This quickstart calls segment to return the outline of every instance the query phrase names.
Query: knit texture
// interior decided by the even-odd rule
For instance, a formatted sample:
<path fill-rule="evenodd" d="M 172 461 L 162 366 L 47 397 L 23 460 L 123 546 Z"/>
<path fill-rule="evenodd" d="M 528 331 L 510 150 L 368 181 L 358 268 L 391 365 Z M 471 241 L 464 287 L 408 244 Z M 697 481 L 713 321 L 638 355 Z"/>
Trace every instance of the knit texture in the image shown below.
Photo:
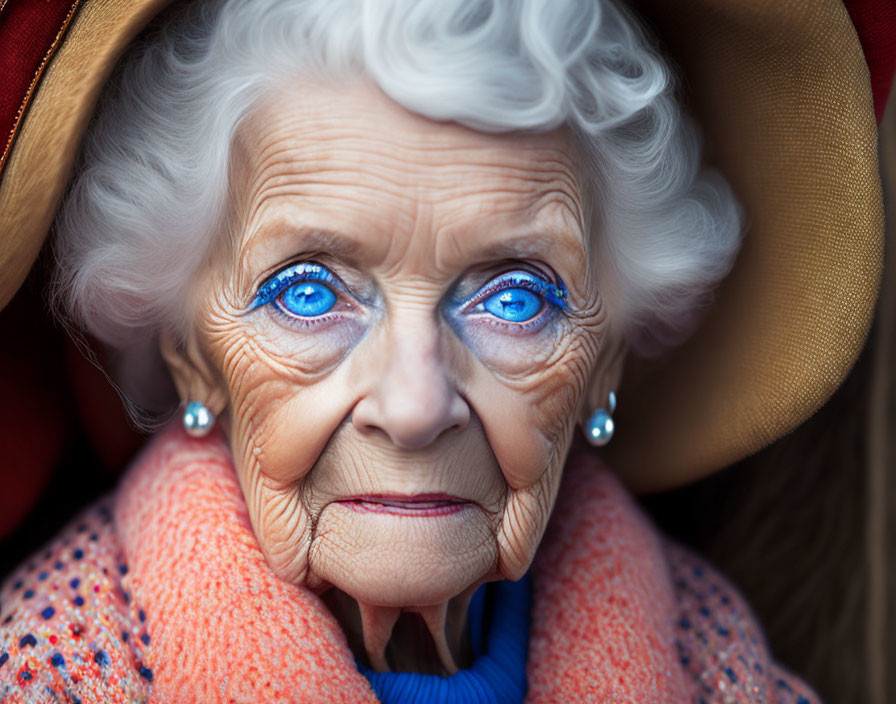
<path fill-rule="evenodd" d="M 112 498 L 87 511 L 42 552 L 10 576 L 0 591 L 0 702 L 84 702 L 222 703 L 377 702 L 367 680 L 359 673 L 338 624 L 316 595 L 277 579 L 264 560 L 252 530 L 227 446 L 219 435 L 195 441 L 173 426 L 151 442 Z M 702 559 L 658 534 L 611 472 L 587 456 L 570 461 L 551 523 L 533 567 L 534 595 L 526 702 L 739 703 L 815 704 L 818 700 L 808 687 L 773 663 L 756 620 L 735 589 Z"/>

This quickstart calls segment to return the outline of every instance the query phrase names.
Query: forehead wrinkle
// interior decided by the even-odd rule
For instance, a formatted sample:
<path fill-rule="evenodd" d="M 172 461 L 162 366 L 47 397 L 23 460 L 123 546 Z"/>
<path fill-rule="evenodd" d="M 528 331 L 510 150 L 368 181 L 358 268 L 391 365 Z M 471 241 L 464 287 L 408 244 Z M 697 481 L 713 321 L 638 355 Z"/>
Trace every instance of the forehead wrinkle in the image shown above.
<path fill-rule="evenodd" d="M 526 207 L 507 207 L 507 213 L 499 212 L 488 218 L 471 217 L 469 222 L 455 222 L 441 232 L 437 244 L 438 257 L 443 267 L 463 267 L 474 263 L 500 259 L 537 259 L 561 269 L 566 276 L 578 277 L 587 266 L 585 259 L 588 249 L 576 210 L 577 199 L 568 197 L 557 198 L 555 193 L 537 199 Z"/>
<path fill-rule="evenodd" d="M 398 115 L 400 122 L 411 122 L 410 129 L 383 129 L 378 126 L 383 115 L 363 101 L 357 106 L 349 90 L 329 102 L 326 116 L 311 110 L 307 102 L 297 103 L 298 111 L 275 111 L 272 102 L 254 114 L 249 124 L 261 124 L 252 141 L 263 143 L 260 158 L 262 163 L 273 160 L 283 151 L 293 151 L 295 158 L 286 160 L 295 171 L 316 173 L 326 168 L 326 162 L 342 161 L 341 167 L 347 164 L 364 169 L 390 170 L 403 177 L 400 183 L 421 183 L 420 176 L 432 176 L 432 185 L 440 186 L 442 177 L 456 169 L 462 173 L 469 168 L 500 171 L 505 177 L 517 171 L 532 180 L 534 163 L 540 171 L 549 171 L 569 174 L 574 170 L 568 150 L 570 142 L 565 132 L 549 133 L 515 133 L 496 135 L 479 133 L 456 124 L 435 122 L 408 112 L 385 99 L 387 110 Z M 425 167 L 424 174 L 413 174 L 409 180 L 408 165 L 446 169 L 438 175 Z M 358 118 L 365 108 L 370 112 L 368 121 Z M 509 140 L 513 140 L 513 149 L 505 148 Z M 351 108 L 351 115 L 345 116 L 346 108 Z"/>
<path fill-rule="evenodd" d="M 294 151 L 298 157 L 290 165 L 302 170 L 307 163 L 318 162 L 308 170 L 316 171 L 329 160 L 342 159 L 357 166 L 363 165 L 363 155 L 369 151 L 372 165 L 380 167 L 386 160 L 395 163 L 398 171 L 405 172 L 408 164 L 416 161 L 421 166 L 517 169 L 531 177 L 533 163 L 543 171 L 568 172 L 574 171 L 569 149 L 572 143 L 566 132 L 486 134 L 452 123 L 435 122 L 407 111 L 383 97 L 380 102 L 389 116 L 409 125 L 407 130 L 390 123 L 388 130 L 379 126 L 382 121 L 382 112 L 349 90 L 334 95 L 326 103 L 326 113 L 312 109 L 319 101 L 293 100 L 288 91 L 284 96 L 288 101 L 285 109 L 271 97 L 240 126 L 237 136 L 242 148 L 261 147 L 257 156 L 260 165 L 273 160 L 283 151 Z M 366 110 L 368 119 L 359 119 Z"/>
<path fill-rule="evenodd" d="M 303 156 L 301 149 L 281 149 L 271 154 L 271 159 L 261 164 L 249 199 L 255 208 L 271 195 L 303 195 L 345 186 L 348 190 L 343 196 L 368 191 L 378 200 L 386 193 L 391 196 L 402 195 L 409 200 L 442 198 L 455 199 L 480 193 L 494 184 L 497 190 L 510 194 L 526 195 L 546 185 L 553 185 L 558 192 L 575 190 L 576 180 L 567 165 L 556 162 L 552 165 L 526 160 L 511 163 L 506 152 L 499 155 L 493 150 L 464 155 L 462 150 L 455 150 L 450 161 L 435 164 L 426 152 L 387 148 L 375 149 L 368 140 L 361 140 L 354 148 L 342 143 L 325 154 Z M 470 173 L 476 173 L 477 179 L 469 179 Z"/>
<path fill-rule="evenodd" d="M 495 191 L 483 190 L 481 184 L 455 196 L 460 200 L 469 200 L 458 219 L 458 212 L 451 212 L 452 220 L 437 227 L 436 258 L 439 266 L 450 268 L 460 263 L 469 264 L 469 259 L 529 257 L 541 258 L 546 262 L 555 259 L 559 247 L 571 261 L 580 264 L 587 250 L 578 175 L 568 160 L 561 158 L 551 164 L 555 169 L 547 170 L 544 163 L 519 169 L 519 178 L 503 179 Z M 576 266 L 567 270 L 579 274 Z"/>
<path fill-rule="evenodd" d="M 401 260 L 413 270 L 430 265 L 442 270 L 449 257 L 440 256 L 443 241 L 450 241 L 449 253 L 470 249 L 459 237 L 465 228 L 457 226 L 457 220 L 501 218 L 507 222 L 474 232 L 477 245 L 485 234 L 518 230 L 521 223 L 541 219 L 546 200 L 567 212 L 566 227 L 546 227 L 553 237 L 564 234 L 574 220 L 581 224 L 578 170 L 563 129 L 553 133 L 495 135 L 478 133 L 456 124 L 434 122 L 408 112 L 383 97 L 382 105 L 373 104 L 348 91 L 337 93 L 325 102 L 287 99 L 291 109 L 281 110 L 275 95 L 246 121 L 256 129 L 243 140 L 251 166 L 249 180 L 251 187 L 249 223 L 272 202 L 297 196 L 302 210 L 315 214 L 304 222 L 326 232 L 334 207 L 346 211 L 332 230 L 363 230 L 357 244 L 379 243 L 385 251 L 379 262 L 394 272 L 407 270 Z M 382 106 L 409 129 L 382 128 Z M 563 248 L 582 251 L 583 243 Z M 537 247 L 539 256 L 544 256 L 546 247 Z M 375 240 L 368 235 L 378 230 Z M 453 236 L 442 237 L 450 229 Z"/>

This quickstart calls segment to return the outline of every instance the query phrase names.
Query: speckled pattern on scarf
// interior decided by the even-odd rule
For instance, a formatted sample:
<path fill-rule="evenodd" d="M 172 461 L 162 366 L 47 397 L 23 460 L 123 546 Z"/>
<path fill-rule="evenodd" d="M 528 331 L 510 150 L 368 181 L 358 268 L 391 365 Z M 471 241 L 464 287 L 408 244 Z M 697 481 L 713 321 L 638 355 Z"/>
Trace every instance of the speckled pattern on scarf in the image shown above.
<path fill-rule="evenodd" d="M 194 441 L 172 426 L 149 444 L 114 496 L 89 509 L 44 550 L 11 575 L 0 590 L 0 702 L 213 704 L 218 703 L 377 702 L 366 680 L 358 671 L 337 623 L 314 594 L 279 580 L 268 567 L 253 536 L 227 447 L 219 435 Z M 700 557 L 660 536 L 612 474 L 590 457 L 580 456 L 570 462 L 550 525 L 533 567 L 535 593 L 528 668 L 529 704 L 582 702 L 818 704 L 818 697 L 803 683 L 774 664 L 757 623 L 738 592 Z"/>

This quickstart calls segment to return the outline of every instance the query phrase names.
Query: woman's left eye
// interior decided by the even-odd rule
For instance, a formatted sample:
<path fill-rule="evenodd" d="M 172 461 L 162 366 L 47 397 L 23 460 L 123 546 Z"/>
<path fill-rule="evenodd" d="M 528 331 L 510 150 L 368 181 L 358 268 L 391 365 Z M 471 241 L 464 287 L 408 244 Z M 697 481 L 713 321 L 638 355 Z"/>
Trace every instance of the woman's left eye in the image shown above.
<path fill-rule="evenodd" d="M 533 322 L 556 310 L 566 308 L 566 290 L 561 281 L 555 284 L 527 271 L 520 270 L 506 273 L 491 280 L 471 297 L 463 307 L 464 312 L 482 313 L 510 324 L 519 324 Z"/>

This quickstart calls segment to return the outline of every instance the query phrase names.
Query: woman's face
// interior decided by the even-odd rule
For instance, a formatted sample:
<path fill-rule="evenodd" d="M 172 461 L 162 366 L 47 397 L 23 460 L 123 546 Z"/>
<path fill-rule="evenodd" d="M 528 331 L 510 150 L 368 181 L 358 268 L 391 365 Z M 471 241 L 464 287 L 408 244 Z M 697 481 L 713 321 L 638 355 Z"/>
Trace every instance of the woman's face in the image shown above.
<path fill-rule="evenodd" d="M 442 603 L 485 579 L 521 577 L 530 564 L 549 518 L 572 433 L 590 387 L 610 391 L 621 366 L 584 223 L 581 188 L 572 142 L 563 131 L 529 135 L 485 135 L 460 126 L 433 122 L 405 111 L 370 86 L 360 83 L 336 89 L 304 84 L 270 98 L 239 131 L 233 163 L 236 246 L 222 251 L 197 283 L 197 328 L 184 359 L 173 367 L 182 393 L 219 407 L 256 535 L 269 562 L 283 578 L 320 591 L 333 584 L 363 603 L 386 607 Z"/>

